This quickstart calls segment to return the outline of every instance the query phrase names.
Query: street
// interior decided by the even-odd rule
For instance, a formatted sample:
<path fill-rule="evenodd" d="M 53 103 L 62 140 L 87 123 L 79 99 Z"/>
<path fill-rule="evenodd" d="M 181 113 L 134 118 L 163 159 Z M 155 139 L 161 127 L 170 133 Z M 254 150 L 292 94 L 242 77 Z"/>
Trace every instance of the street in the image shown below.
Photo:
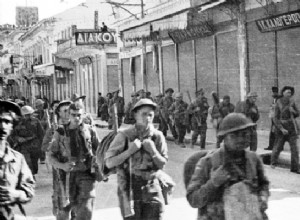
<path fill-rule="evenodd" d="M 290 173 L 288 169 L 278 168 L 272 170 L 269 166 L 265 166 L 266 173 L 271 183 L 270 188 L 271 195 L 269 204 L 268 215 L 271 220 L 299 220 L 300 216 L 300 210 L 298 207 L 300 203 L 300 175 Z M 166 206 L 165 220 L 182 219 L 196 219 L 197 214 L 197 210 L 190 207 L 185 198 L 185 190 L 182 175 L 183 165 L 187 158 L 198 150 L 198 148 L 192 149 L 188 148 L 184 149 L 179 147 L 172 142 L 168 141 L 169 153 L 169 161 L 166 167 L 166 172 L 171 175 L 177 184 L 172 196 L 170 205 Z M 40 169 L 37 178 L 36 194 L 31 203 L 24 206 L 28 216 L 27 220 L 51 220 L 55 219 L 52 213 L 52 203 L 51 199 L 52 191 L 52 186 L 51 169 L 44 165 L 40 165 Z M 94 219 L 117 220 L 122 220 L 118 205 L 116 175 L 111 175 L 108 182 L 102 182 L 97 185 L 97 196 L 94 214 Z M 110 131 L 106 129 L 97 129 L 101 139 Z M 214 149 L 213 144 L 209 144 L 206 149 Z"/>

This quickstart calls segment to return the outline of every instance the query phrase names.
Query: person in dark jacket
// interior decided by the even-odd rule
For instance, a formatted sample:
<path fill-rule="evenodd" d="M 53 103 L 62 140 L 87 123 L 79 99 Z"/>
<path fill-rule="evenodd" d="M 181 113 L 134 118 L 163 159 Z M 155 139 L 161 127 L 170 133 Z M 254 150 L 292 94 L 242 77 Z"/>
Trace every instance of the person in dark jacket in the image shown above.
<path fill-rule="evenodd" d="M 13 206 L 18 205 L 21 211 L 24 215 L 24 210 L 22 204 L 29 202 L 33 198 L 34 194 L 34 185 L 35 183 L 31 172 L 25 160 L 24 156 L 20 153 L 12 149 L 7 141 L 8 136 L 10 135 L 13 129 L 14 121 L 18 119 L 21 115 L 20 107 L 16 104 L 8 101 L 0 101 L 0 220 L 14 220 Z"/>
<path fill-rule="evenodd" d="M 299 116 L 299 110 L 295 102 L 292 98 L 294 94 L 294 88 L 289 86 L 285 86 L 281 91 L 282 97 L 278 99 L 276 103 L 275 108 L 274 122 L 275 126 L 276 142 L 273 149 L 271 157 L 271 166 L 273 169 L 277 165 L 277 161 L 280 153 L 283 149 L 285 142 L 289 142 L 290 147 L 291 151 L 291 169 L 290 167 L 291 172 L 298 173 L 299 175 L 299 152 L 297 142 L 299 132 L 299 128 L 295 118 Z"/>
<path fill-rule="evenodd" d="M 187 199 L 191 206 L 198 209 L 198 216 L 197 220 L 202 220 L 247 219 L 256 219 L 267 220 L 268 218 L 265 212 L 269 196 L 269 182 L 264 172 L 264 166 L 259 156 L 254 152 L 246 150 L 249 146 L 249 140 L 251 128 L 256 125 L 241 113 L 231 113 L 224 118 L 225 119 L 221 122 L 218 136 L 224 136 L 224 146 L 214 151 L 209 153 L 204 157 L 199 160 L 190 181 L 187 180 Z"/>
<path fill-rule="evenodd" d="M 257 105 L 255 104 L 257 99 L 257 93 L 255 92 L 249 92 L 245 101 L 241 101 L 236 104 L 235 112 L 238 113 L 242 113 L 253 122 L 256 123 L 260 117 Z M 252 151 L 256 151 L 257 149 L 257 131 L 256 126 L 253 126 L 250 134 L 251 135 L 250 142 L 250 150 Z"/>
<path fill-rule="evenodd" d="M 270 114 L 269 112 L 269 117 L 271 120 L 271 125 L 269 137 L 269 144 L 267 148 L 263 148 L 266 150 L 272 150 L 274 146 L 276 137 L 275 131 L 274 116 L 275 105 L 277 101 L 281 96 L 279 95 L 279 91 L 278 87 L 272 87 L 272 96 L 273 100 L 271 105 Z"/>

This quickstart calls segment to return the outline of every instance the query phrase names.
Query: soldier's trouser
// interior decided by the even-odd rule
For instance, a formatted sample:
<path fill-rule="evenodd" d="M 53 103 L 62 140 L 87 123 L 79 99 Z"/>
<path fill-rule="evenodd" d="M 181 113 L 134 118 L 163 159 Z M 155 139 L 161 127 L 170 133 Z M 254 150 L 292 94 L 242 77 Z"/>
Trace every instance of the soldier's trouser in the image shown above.
<path fill-rule="evenodd" d="M 277 163 L 280 152 L 283 150 L 284 144 L 287 140 L 289 142 L 291 153 L 291 171 L 295 172 L 299 171 L 299 151 L 297 145 L 297 135 L 284 135 L 280 133 L 276 133 L 276 141 L 272 152 L 271 159 L 271 165 L 276 165 Z"/>
<path fill-rule="evenodd" d="M 21 151 L 22 155 L 23 154 L 28 165 L 31 170 L 32 174 L 35 175 L 38 173 L 38 161 L 40 157 L 40 152 L 32 152 L 34 151 L 29 152 L 27 151 L 23 152 Z M 37 151 L 39 151 L 38 148 Z"/>
<path fill-rule="evenodd" d="M 69 218 L 70 214 L 70 211 L 74 211 L 75 215 L 72 219 L 77 220 L 90 220 L 92 219 L 92 215 L 95 197 L 96 195 L 96 189 L 95 191 L 96 182 L 95 177 L 94 177 L 90 174 L 87 172 L 71 172 L 70 177 L 70 186 L 69 190 L 70 198 L 71 209 L 67 211 L 62 210 L 60 214 L 63 218 L 59 219 L 61 220 L 65 219 L 64 220 Z"/>
<path fill-rule="evenodd" d="M 150 193 L 152 194 L 148 193 L 149 194 L 145 195 L 145 191 L 143 189 L 147 184 L 148 180 L 143 180 L 141 177 L 133 175 L 132 184 L 133 195 L 134 203 L 134 209 L 135 215 L 130 217 L 124 218 L 122 219 L 127 220 L 162 220 L 164 209 L 164 201 L 163 196 L 161 191 Z M 121 199 L 120 196 L 120 189 L 118 189 L 119 199 Z M 120 208 L 123 214 L 122 207 L 122 205 Z"/>
<path fill-rule="evenodd" d="M 252 151 L 256 152 L 257 148 L 257 132 L 256 127 L 252 127 L 254 128 L 250 129 L 250 151 Z"/>
<path fill-rule="evenodd" d="M 179 143 L 183 143 L 184 142 L 184 138 L 186 133 L 186 125 L 185 125 L 182 123 L 175 123 L 175 126 L 176 132 L 178 135 L 178 141 Z"/>
<path fill-rule="evenodd" d="M 276 137 L 276 135 L 273 128 L 274 125 L 272 120 L 272 122 L 270 130 L 269 139 L 269 143 L 268 147 L 269 149 L 273 149 L 275 143 Z"/>
<path fill-rule="evenodd" d="M 201 149 L 205 149 L 206 137 L 207 126 L 197 126 L 197 128 L 194 128 L 194 130 L 192 134 L 192 144 L 194 145 L 196 142 L 199 135 L 200 135 L 200 147 Z"/>

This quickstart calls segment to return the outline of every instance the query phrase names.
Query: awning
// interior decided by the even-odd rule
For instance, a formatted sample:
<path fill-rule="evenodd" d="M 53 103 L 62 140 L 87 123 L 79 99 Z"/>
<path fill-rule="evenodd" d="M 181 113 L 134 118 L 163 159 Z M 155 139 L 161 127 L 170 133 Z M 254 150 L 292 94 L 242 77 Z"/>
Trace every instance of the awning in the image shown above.
<path fill-rule="evenodd" d="M 78 46 L 71 48 L 68 49 L 63 52 L 59 52 L 55 54 L 54 54 L 56 58 L 59 58 L 72 60 L 76 60 L 82 57 L 89 56 L 94 56 L 98 54 L 101 54 L 102 46 L 95 46 L 87 45 L 85 46 Z"/>
<path fill-rule="evenodd" d="M 41 77 L 46 76 L 44 77 L 48 76 L 52 76 L 50 75 L 54 74 L 54 64 L 52 63 L 47 63 L 49 64 L 45 64 L 34 66 L 33 68 L 35 71 L 35 75 Z"/>
<path fill-rule="evenodd" d="M 153 31 L 166 30 L 180 29 L 184 29 L 187 27 L 188 21 L 188 12 L 184 12 L 184 13 L 179 14 L 172 17 L 157 21 L 152 22 L 152 25 Z"/>
<path fill-rule="evenodd" d="M 150 35 L 150 24 L 147 24 L 142 26 L 126 31 L 123 32 L 123 40 L 134 40 L 145 37 L 149 37 Z"/>

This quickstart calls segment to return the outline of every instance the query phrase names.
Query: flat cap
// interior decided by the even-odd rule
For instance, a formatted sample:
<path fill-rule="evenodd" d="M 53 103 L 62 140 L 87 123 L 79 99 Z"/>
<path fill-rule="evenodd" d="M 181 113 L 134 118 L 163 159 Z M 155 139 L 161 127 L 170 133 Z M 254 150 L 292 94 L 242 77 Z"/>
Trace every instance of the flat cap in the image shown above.
<path fill-rule="evenodd" d="M 20 108 L 16 103 L 8 101 L 0 100 L 0 112 L 11 112 L 9 111 L 15 112 L 16 115 L 21 116 L 21 110 Z"/>
<path fill-rule="evenodd" d="M 154 103 L 151 99 L 143 98 L 144 99 L 140 99 L 135 105 L 132 110 L 133 111 L 135 112 L 136 111 L 141 107 L 145 106 L 149 106 L 153 108 L 154 109 L 156 109 L 157 106 L 156 103 Z"/>
<path fill-rule="evenodd" d="M 78 101 L 80 99 L 84 100 L 86 97 L 85 95 L 80 96 L 76 93 L 72 95 L 71 100 L 73 102 Z"/>
<path fill-rule="evenodd" d="M 26 105 L 27 106 L 23 106 L 21 109 L 21 111 L 22 115 L 33 114 L 34 113 L 34 109 L 30 106 Z"/>
<path fill-rule="evenodd" d="M 165 90 L 165 93 L 172 92 L 170 93 L 174 93 L 174 90 L 171 88 L 167 88 L 169 89 Z"/>

